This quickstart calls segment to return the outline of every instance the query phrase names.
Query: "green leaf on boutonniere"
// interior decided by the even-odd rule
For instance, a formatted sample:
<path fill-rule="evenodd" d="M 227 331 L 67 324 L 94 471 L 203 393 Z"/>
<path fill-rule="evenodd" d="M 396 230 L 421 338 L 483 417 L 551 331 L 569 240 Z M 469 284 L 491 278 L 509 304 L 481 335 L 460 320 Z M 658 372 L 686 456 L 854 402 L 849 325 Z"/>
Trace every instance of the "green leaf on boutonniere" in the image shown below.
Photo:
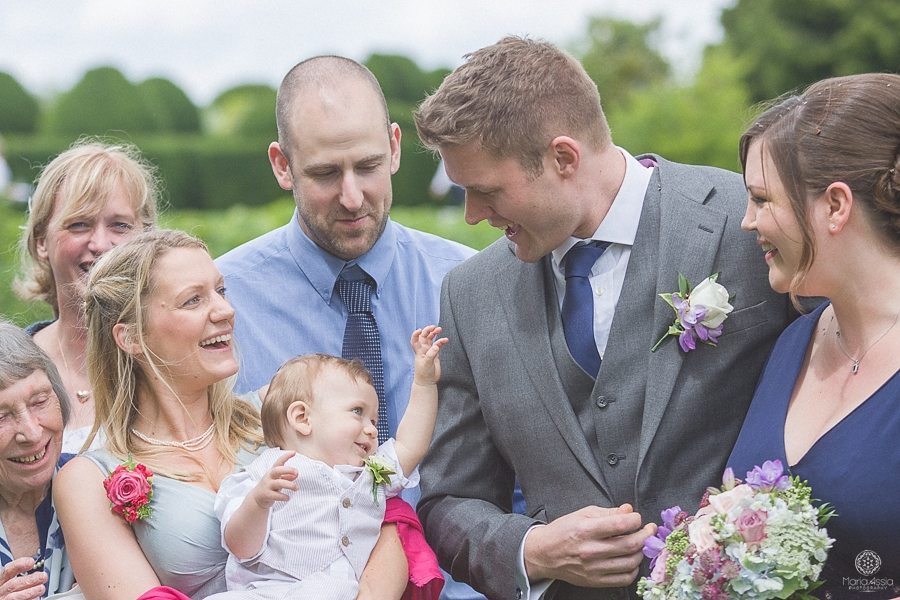
<path fill-rule="evenodd" d="M 680 272 L 678 275 L 678 280 L 679 292 L 682 298 L 686 298 L 691 290 L 691 286 L 687 278 Z"/>
<path fill-rule="evenodd" d="M 673 295 L 673 293 L 662 293 L 658 295 L 668 304 L 668 305 L 674 309 L 675 308 L 674 303 L 672 299 Z"/>
<path fill-rule="evenodd" d="M 373 455 L 364 460 L 365 468 L 371 472 L 373 476 L 373 485 L 372 489 L 373 499 L 377 505 L 378 499 L 377 493 L 379 485 L 385 485 L 390 484 L 390 475 L 395 475 L 396 473 L 390 466 L 384 462 L 377 455 Z"/>

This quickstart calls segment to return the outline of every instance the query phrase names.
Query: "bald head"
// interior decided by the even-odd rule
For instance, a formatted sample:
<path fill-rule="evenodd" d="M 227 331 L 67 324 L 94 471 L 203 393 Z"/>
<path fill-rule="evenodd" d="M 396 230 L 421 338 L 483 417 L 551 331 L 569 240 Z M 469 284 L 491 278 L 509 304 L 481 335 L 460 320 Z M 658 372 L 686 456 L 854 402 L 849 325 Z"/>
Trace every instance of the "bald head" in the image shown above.
<path fill-rule="evenodd" d="M 336 89 L 345 89 L 352 86 L 364 86 L 372 91 L 371 100 L 380 104 L 382 110 L 386 131 L 390 125 L 386 102 L 379 83 L 372 73 L 364 66 L 357 62 L 347 58 L 331 55 L 314 57 L 303 61 L 294 66 L 283 79 L 277 95 L 276 116 L 279 143 L 284 151 L 292 147 L 291 136 L 305 125 L 294 121 L 299 111 L 294 110 L 296 101 Z"/>

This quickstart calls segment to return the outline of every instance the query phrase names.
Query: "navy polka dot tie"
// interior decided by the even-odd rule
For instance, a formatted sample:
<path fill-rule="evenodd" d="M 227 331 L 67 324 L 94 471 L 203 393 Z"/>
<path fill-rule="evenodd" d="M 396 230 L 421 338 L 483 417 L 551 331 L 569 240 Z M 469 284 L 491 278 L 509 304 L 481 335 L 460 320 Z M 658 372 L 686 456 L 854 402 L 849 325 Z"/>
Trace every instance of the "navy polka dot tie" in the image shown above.
<path fill-rule="evenodd" d="M 374 286 L 358 267 L 346 270 L 347 275 L 362 274 L 362 278 L 356 279 L 344 278 L 344 272 L 337 280 L 335 289 L 348 311 L 348 317 L 343 339 L 342 358 L 349 359 L 357 358 L 362 361 L 370 374 L 379 400 L 377 429 L 379 443 L 386 441 L 390 436 L 389 426 L 384 395 L 384 374 L 379 331 L 374 316 L 371 311 L 371 295 L 374 290 Z M 352 274 L 351 269 L 358 272 Z"/>
<path fill-rule="evenodd" d="M 593 293 L 588 277 L 595 262 L 610 244 L 602 242 L 598 243 L 578 244 L 568 251 L 563 260 L 564 272 L 566 281 L 565 292 L 561 314 L 565 337 L 570 353 L 575 360 L 587 373 L 596 378 L 601 363 L 594 335 L 593 319 L 594 315 Z"/>

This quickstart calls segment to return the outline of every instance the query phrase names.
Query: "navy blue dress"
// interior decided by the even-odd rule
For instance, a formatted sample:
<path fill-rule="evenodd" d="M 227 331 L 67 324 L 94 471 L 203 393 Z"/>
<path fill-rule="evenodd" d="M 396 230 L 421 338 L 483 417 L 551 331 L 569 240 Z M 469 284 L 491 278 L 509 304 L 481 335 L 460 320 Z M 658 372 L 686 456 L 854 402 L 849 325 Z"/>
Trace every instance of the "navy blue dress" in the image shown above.
<path fill-rule="evenodd" d="M 833 506 L 838 514 L 827 525 L 830 536 L 836 540 L 822 577 L 827 583 L 816 593 L 824 598 L 891 598 L 900 595 L 900 373 L 899 369 L 882 387 L 819 439 L 789 472 L 810 483 L 814 497 Z M 820 315 L 828 304 L 824 303 L 810 314 L 798 318 L 780 336 L 765 367 L 740 434 L 728 462 L 737 477 L 743 479 L 747 471 L 769 459 L 779 459 L 787 466 L 784 442 L 784 427 L 789 403 Z M 880 559 L 880 569 L 871 572 Z"/>

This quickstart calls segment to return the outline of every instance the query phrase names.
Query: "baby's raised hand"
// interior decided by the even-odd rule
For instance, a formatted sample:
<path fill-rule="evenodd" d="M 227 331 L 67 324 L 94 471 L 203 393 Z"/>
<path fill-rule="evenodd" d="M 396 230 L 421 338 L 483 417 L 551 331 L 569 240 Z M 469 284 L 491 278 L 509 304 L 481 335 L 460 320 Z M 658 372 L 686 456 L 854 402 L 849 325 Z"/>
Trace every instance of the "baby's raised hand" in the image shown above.
<path fill-rule="evenodd" d="M 422 385 L 433 385 L 440 379 L 440 366 L 439 355 L 441 347 L 450 341 L 446 338 L 436 339 L 442 330 L 439 326 L 430 325 L 413 332 L 410 342 L 415 354 L 414 383 Z"/>
<path fill-rule="evenodd" d="M 251 493 L 254 502 L 261 508 L 267 510 L 273 506 L 276 501 L 286 501 L 290 498 L 282 490 L 291 490 L 296 491 L 300 488 L 295 481 L 298 476 L 298 471 L 294 468 L 285 466 L 286 462 L 297 453 L 290 451 L 285 453 L 277 459 L 268 473 L 256 484 Z"/>

